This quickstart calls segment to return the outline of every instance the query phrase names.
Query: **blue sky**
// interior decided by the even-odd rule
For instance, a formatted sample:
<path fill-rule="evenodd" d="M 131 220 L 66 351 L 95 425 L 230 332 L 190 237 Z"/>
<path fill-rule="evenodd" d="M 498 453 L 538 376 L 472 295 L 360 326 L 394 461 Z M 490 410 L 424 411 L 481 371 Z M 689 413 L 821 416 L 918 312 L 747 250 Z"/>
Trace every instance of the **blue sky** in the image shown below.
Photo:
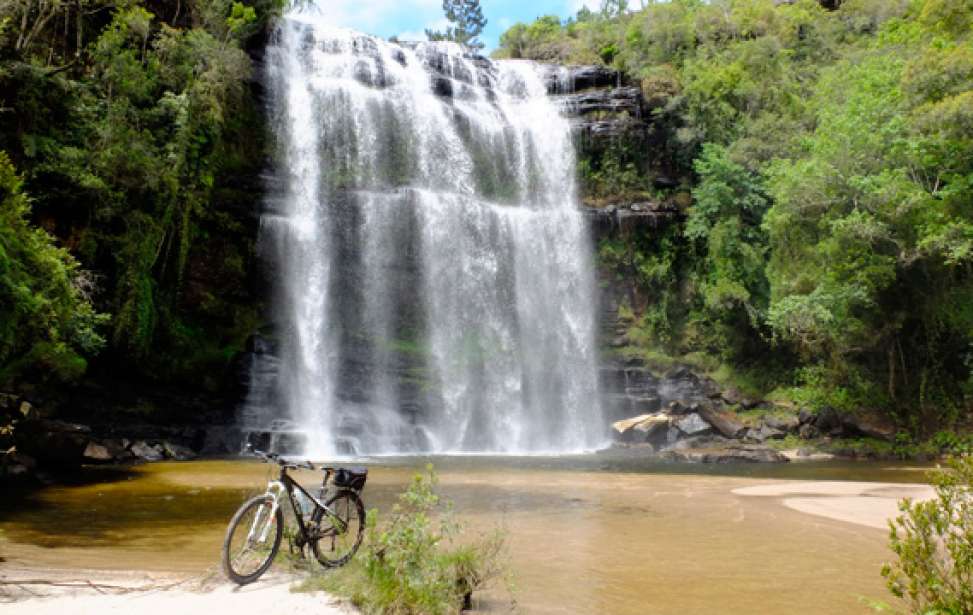
<path fill-rule="evenodd" d="M 321 17 L 333 24 L 384 37 L 396 35 L 404 39 L 423 39 L 424 28 L 442 29 L 445 25 L 442 12 L 442 0 L 314 0 Z M 531 21 L 540 15 L 553 14 L 565 18 L 576 13 L 584 5 L 597 9 L 601 0 L 481 0 L 481 6 L 489 23 L 481 37 L 488 51 L 496 47 L 501 33 L 517 21 Z"/>

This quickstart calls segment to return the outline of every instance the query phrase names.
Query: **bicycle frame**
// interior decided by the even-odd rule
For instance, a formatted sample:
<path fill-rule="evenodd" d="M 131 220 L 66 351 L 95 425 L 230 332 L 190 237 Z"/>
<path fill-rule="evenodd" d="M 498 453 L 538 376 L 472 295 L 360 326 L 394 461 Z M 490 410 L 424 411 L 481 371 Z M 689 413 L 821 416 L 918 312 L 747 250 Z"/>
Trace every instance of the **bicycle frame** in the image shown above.
<path fill-rule="evenodd" d="M 294 497 L 294 489 L 298 490 L 315 505 L 314 513 L 319 507 L 335 528 L 338 534 L 344 534 L 347 530 L 347 524 L 326 505 L 313 496 L 296 481 L 287 474 L 287 468 L 282 466 L 279 479 L 269 482 L 265 495 L 273 499 L 274 503 L 267 520 L 268 521 L 261 531 L 259 542 L 263 542 L 266 538 L 271 526 L 270 520 L 274 518 L 280 506 L 280 498 L 282 494 L 286 493 L 303 539 L 307 543 L 311 542 L 306 523 L 301 512 L 300 506 Z M 248 535 L 248 540 L 252 540 L 254 533 L 259 525 L 260 520 L 259 513 Z M 327 473 L 325 484 L 330 473 Z"/>

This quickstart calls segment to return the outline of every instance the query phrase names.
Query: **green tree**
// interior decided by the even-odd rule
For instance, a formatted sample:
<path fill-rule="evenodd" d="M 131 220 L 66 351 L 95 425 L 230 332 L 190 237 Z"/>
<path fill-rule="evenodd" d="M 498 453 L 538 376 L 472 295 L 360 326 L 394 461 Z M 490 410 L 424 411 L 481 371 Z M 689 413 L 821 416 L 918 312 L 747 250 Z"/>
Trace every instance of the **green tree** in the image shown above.
<path fill-rule="evenodd" d="M 973 173 L 973 144 L 963 126 L 968 123 L 973 72 L 968 59 L 969 40 L 945 41 L 938 26 L 927 29 L 920 20 L 909 20 L 885 30 L 878 45 L 824 72 L 811 106 L 817 109 L 816 127 L 797 160 L 775 162 L 768 168 L 770 192 L 776 202 L 765 220 L 773 252 L 769 272 L 773 291 L 769 322 L 780 337 L 799 346 L 808 362 L 827 370 L 832 387 L 852 377 L 883 386 L 886 402 L 909 406 L 908 415 L 918 432 L 955 419 L 964 401 L 960 384 L 970 378 L 966 367 L 973 328 L 971 271 L 973 214 L 969 207 Z"/>
<path fill-rule="evenodd" d="M 33 198 L 33 219 L 42 221 L 101 283 L 92 297 L 101 311 L 112 313 L 109 351 L 100 354 L 100 362 L 164 381 L 183 375 L 190 383 L 200 384 L 199 373 L 212 374 L 204 384 L 208 389 L 220 386 L 230 358 L 255 325 L 259 307 L 246 290 L 247 263 L 255 239 L 243 213 L 251 209 L 253 185 L 247 183 L 264 161 L 262 121 L 248 86 L 252 63 L 243 48 L 288 2 L 284 0 L 185 0 L 181 2 L 14 0 L 0 9 L 0 121 L 0 143 L 23 172 L 26 189 Z"/>
<path fill-rule="evenodd" d="M 716 352 L 731 357 L 743 355 L 748 341 L 759 344 L 767 307 L 769 291 L 765 270 L 767 247 L 766 235 L 761 228 L 762 220 L 770 202 L 758 177 L 729 158 L 725 148 L 710 144 L 705 146 L 695 165 L 699 180 L 694 203 L 685 226 L 685 234 L 698 251 L 698 278 L 705 319 L 715 331 Z"/>
<path fill-rule="evenodd" d="M 628 0 L 602 0 L 600 11 L 602 16 L 608 18 L 613 18 L 623 15 L 628 9 Z"/>
<path fill-rule="evenodd" d="M 27 375 L 39 379 L 45 373 L 64 380 L 75 380 L 86 370 L 86 359 L 99 351 L 105 342 L 99 330 L 108 318 L 95 311 L 90 300 L 94 281 L 63 248 L 58 248 L 49 234 L 29 223 L 30 202 L 22 190 L 22 183 L 5 152 L 0 151 L 0 384 L 9 385 L 11 380 Z"/>
<path fill-rule="evenodd" d="M 488 21 L 483 15 L 479 0 L 443 0 L 442 6 L 446 19 L 450 24 L 444 32 L 426 29 L 426 34 L 429 39 L 434 41 L 443 40 L 456 42 L 474 49 L 482 49 L 484 44 L 477 38 L 482 32 Z"/>
<path fill-rule="evenodd" d="M 899 559 L 884 566 L 882 572 L 893 595 L 906 601 L 910 612 L 919 615 L 963 615 L 973 612 L 973 455 L 952 459 L 947 469 L 939 469 L 931 473 L 931 481 L 935 489 L 935 497 L 930 500 L 917 502 L 907 499 L 900 503 L 901 516 L 890 522 L 890 547 Z"/>

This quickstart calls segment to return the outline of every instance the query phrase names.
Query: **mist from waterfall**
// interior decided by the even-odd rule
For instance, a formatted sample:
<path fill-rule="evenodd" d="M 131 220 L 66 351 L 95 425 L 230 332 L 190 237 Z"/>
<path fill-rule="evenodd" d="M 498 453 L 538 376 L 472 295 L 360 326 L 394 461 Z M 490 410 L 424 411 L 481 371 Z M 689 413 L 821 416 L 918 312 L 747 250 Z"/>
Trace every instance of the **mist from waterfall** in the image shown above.
<path fill-rule="evenodd" d="M 520 61 L 491 62 L 450 43 L 395 44 L 361 34 L 285 18 L 266 55 L 272 126 L 277 145 L 275 184 L 279 188 L 262 219 L 261 241 L 276 271 L 279 330 L 278 402 L 247 410 L 245 429 L 273 430 L 283 424 L 304 436 L 307 455 L 474 452 L 527 453 L 581 451 L 601 444 L 606 436 L 599 400 L 595 311 L 597 302 L 591 242 L 576 194 L 575 158 L 569 123 L 548 96 L 551 69 Z"/>

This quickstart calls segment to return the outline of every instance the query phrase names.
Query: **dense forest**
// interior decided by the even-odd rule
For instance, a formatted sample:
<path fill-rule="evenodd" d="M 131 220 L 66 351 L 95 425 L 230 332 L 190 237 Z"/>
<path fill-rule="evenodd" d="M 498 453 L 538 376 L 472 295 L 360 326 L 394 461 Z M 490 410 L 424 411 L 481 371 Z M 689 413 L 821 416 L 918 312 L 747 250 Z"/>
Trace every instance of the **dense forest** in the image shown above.
<path fill-rule="evenodd" d="M 120 388 L 125 382 L 184 385 L 214 392 L 224 386 L 228 363 L 257 324 L 260 294 L 252 278 L 257 224 L 254 194 L 259 194 L 265 139 L 253 58 L 259 56 L 267 25 L 287 4 L 281 0 L 211 1 L 4 0 L 0 7 L 0 267 L 0 386 L 45 398 L 84 377 Z"/>
<path fill-rule="evenodd" d="M 628 13 L 622 3 L 606 2 L 601 13 L 584 10 L 564 23 L 552 15 L 510 28 L 495 56 L 559 63 L 601 63 L 618 69 L 641 86 L 650 117 L 649 146 L 623 140 L 580 162 L 588 202 L 595 205 L 634 199 L 668 200 L 681 205 L 684 221 L 661 232 L 603 241 L 599 252 L 604 264 L 636 278 L 646 300 L 631 307 L 629 341 L 646 356 L 677 357 L 720 372 L 763 394 L 813 407 L 886 409 L 911 436 L 927 437 L 940 428 L 961 427 L 968 421 L 973 369 L 973 4 L 968 0 L 847 0 L 840 2 L 749 0 L 671 0 Z"/>
<path fill-rule="evenodd" d="M 607 2 L 601 12 L 583 10 L 566 22 L 552 15 L 509 28 L 494 56 L 556 63 L 609 65 L 642 90 L 650 130 L 647 141 L 622 140 L 578 162 L 586 204 L 599 207 L 638 199 L 676 203 L 681 220 L 656 232 L 604 239 L 598 249 L 602 265 L 637 280 L 643 299 L 626 309 L 631 353 L 698 365 L 770 399 L 791 400 L 797 407 L 876 408 L 888 411 L 913 438 L 967 426 L 973 377 L 973 12 L 972 0 L 670 0 L 629 12 L 623 2 Z M 286 0 L 2 0 L 0 12 L 0 388 L 49 396 L 82 382 L 135 383 L 217 392 L 224 388 L 232 359 L 262 322 L 262 284 L 257 275 L 257 196 L 267 151 L 257 66 L 269 23 L 283 10 Z"/>

